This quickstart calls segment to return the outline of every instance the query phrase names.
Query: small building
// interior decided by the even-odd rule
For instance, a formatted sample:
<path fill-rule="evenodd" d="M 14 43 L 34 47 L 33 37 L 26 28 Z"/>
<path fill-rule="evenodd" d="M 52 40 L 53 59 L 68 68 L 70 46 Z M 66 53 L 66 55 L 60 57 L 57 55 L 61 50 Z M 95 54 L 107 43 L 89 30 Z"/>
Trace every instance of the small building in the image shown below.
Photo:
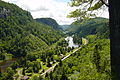
<path fill-rule="evenodd" d="M 28 80 L 29 78 L 29 76 L 24 76 L 20 79 L 23 80 Z"/>

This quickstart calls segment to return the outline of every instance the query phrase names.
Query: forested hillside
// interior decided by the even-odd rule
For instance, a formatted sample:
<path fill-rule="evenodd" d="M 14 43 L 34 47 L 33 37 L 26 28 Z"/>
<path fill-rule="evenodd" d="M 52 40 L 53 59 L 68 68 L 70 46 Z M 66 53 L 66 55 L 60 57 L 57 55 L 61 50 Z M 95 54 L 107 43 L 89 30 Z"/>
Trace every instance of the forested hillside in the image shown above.
<path fill-rule="evenodd" d="M 20 8 L 16 5 L 4 2 L 0 0 L 0 80 L 12 80 L 16 79 L 20 80 L 26 76 L 32 80 L 36 80 L 37 79 L 32 79 L 36 73 L 38 77 L 39 76 L 43 73 L 49 68 L 56 64 L 57 63 L 72 50 L 74 49 L 66 47 L 68 46 L 68 43 L 64 40 L 64 36 L 62 31 L 57 30 L 48 25 L 41 23 L 35 21 L 32 17 L 30 13 Z"/>
<path fill-rule="evenodd" d="M 99 18 L 93 18 L 86 20 L 80 21 L 76 21 L 71 24 L 70 27 L 68 27 L 67 31 L 69 31 L 71 35 L 72 34 L 77 34 L 81 37 L 84 37 L 91 34 L 92 35 L 96 34 L 97 35 L 99 36 L 97 37 L 104 38 L 109 38 L 109 29 L 108 24 L 109 20 L 108 19 L 97 17 Z"/>
<path fill-rule="evenodd" d="M 55 68 L 53 72 L 52 72 L 48 75 L 47 76 L 46 78 L 45 76 L 45 80 L 111 80 L 111 76 L 110 61 L 110 43 L 109 39 L 96 39 L 98 40 L 93 40 L 92 42 L 87 45 L 84 46 L 78 51 L 69 58 L 64 61 Z"/>
<path fill-rule="evenodd" d="M 82 48 L 75 53 L 71 56 L 65 60 L 60 63 L 54 70 L 54 71 L 48 74 L 47 75 L 44 79 L 47 80 L 111 80 L 112 75 L 111 77 L 110 54 L 110 45 L 109 34 L 108 19 L 100 18 L 93 18 L 95 19 L 90 19 L 82 22 L 78 21 L 74 22 L 71 26 L 72 27 L 68 27 L 69 35 L 74 35 L 74 42 L 81 45 Z M 82 37 L 86 38 L 88 40 L 88 44 L 84 45 L 82 45 L 84 42 Z"/>
<path fill-rule="evenodd" d="M 54 19 L 50 18 L 36 18 L 38 19 L 34 19 L 38 22 L 43 23 L 52 27 L 53 29 L 58 30 L 62 30 L 62 29 L 59 25 Z"/>
<path fill-rule="evenodd" d="M 44 49 L 50 45 L 54 43 L 59 39 L 61 38 L 62 33 L 59 31 L 57 31 L 46 25 L 41 23 L 35 22 L 30 13 L 24 10 L 23 10 L 16 5 L 12 4 L 6 3 L 0 0 L 0 55 L 2 52 L 3 56 L 5 52 L 6 53 L 13 54 L 15 57 L 20 56 L 25 56 L 28 52 L 33 51 Z"/>
<path fill-rule="evenodd" d="M 111 80 L 110 59 L 110 47 L 109 34 L 108 19 L 102 18 L 101 17 L 93 18 L 81 21 L 76 21 L 70 25 L 63 25 L 61 29 L 61 27 L 54 19 L 50 18 L 38 18 L 34 20 L 30 12 L 24 10 L 18 7 L 17 5 L 9 3 L 4 2 L 0 0 L 0 80 L 54 80 Z M 72 45 L 72 47 L 69 46 Z"/>

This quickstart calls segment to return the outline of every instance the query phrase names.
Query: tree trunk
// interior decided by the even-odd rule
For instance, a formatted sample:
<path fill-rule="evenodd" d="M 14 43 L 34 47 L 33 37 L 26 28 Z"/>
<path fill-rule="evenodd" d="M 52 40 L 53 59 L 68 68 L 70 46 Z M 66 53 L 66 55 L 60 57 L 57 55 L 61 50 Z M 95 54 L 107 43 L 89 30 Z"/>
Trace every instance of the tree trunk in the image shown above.
<path fill-rule="evenodd" d="M 120 0 L 109 0 L 109 6 L 110 20 L 109 25 L 110 23 L 110 41 L 111 55 L 111 64 L 112 78 L 113 76 L 112 80 L 120 80 Z"/>

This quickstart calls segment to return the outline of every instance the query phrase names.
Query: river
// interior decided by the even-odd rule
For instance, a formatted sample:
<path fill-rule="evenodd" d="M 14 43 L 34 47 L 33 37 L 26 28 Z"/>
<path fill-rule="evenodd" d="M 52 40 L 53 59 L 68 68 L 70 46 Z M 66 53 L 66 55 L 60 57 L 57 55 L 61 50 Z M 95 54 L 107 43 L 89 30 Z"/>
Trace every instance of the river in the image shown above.
<path fill-rule="evenodd" d="M 12 60 L 7 60 L 0 63 L 0 71 L 3 72 L 4 72 L 7 67 L 11 65 L 10 64 L 16 61 L 16 59 L 10 59 Z M 73 47 L 79 47 L 79 45 L 75 44 L 73 41 L 73 36 L 68 36 L 64 39 L 68 42 L 69 45 L 68 46 L 72 48 Z"/>
<path fill-rule="evenodd" d="M 72 48 L 73 47 L 79 47 L 79 45 L 75 44 L 73 41 L 73 37 L 72 36 L 68 36 L 64 39 L 68 42 L 69 45 L 68 46 Z"/>

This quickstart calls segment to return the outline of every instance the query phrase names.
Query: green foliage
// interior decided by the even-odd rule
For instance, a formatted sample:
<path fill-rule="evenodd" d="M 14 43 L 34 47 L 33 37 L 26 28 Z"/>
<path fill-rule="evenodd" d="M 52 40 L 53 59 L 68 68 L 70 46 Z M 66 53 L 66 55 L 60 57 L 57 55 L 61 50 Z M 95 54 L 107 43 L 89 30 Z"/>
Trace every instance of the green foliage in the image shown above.
<path fill-rule="evenodd" d="M 17 69 L 19 65 L 18 62 L 14 62 L 14 63 L 10 65 L 13 70 Z"/>
<path fill-rule="evenodd" d="M 93 6 L 88 8 L 89 11 L 96 10 L 100 8 L 100 7 L 104 5 L 101 1 L 99 1 Z"/>
<path fill-rule="evenodd" d="M 92 18 L 87 20 L 85 20 L 81 22 L 82 21 L 77 21 L 73 23 L 72 22 L 71 28 L 70 26 L 67 30 L 69 31 L 68 35 L 69 33 L 72 34 L 70 33 L 76 34 L 80 37 L 84 37 L 88 35 L 95 35 L 95 33 L 98 37 L 99 38 L 109 38 L 109 30 L 108 23 L 108 19 L 102 18 L 98 18 L 100 17 L 96 18 Z"/>
<path fill-rule="evenodd" d="M 26 71 L 26 73 L 32 73 L 33 71 L 33 67 L 29 67 Z"/>
<path fill-rule="evenodd" d="M 86 35 L 86 39 L 90 42 L 88 43 L 91 43 L 97 39 L 97 36 L 95 35 L 89 35 L 87 37 Z"/>
<path fill-rule="evenodd" d="M 82 46 L 84 47 L 82 48 L 74 54 L 69 58 L 62 62 L 62 66 L 60 67 L 56 67 L 53 73 L 52 72 L 53 79 L 58 80 L 60 80 L 63 74 L 67 77 L 68 80 L 111 80 L 110 69 L 110 43 L 109 39 L 98 39 L 94 41 L 86 46 Z M 57 78 L 57 79 L 54 78 L 58 77 Z M 97 46 L 94 46 L 95 45 Z"/>
<path fill-rule="evenodd" d="M 54 43 L 60 38 L 61 38 L 61 35 L 64 35 L 59 31 L 57 31 L 48 26 L 44 24 L 36 23 L 38 22 L 35 22 L 27 24 L 27 26 L 25 26 L 25 28 L 27 31 L 31 31 L 29 32 L 31 33 L 36 36 L 37 36 L 49 45 L 53 44 Z M 34 25 L 34 26 L 33 27 L 33 25 Z"/>
<path fill-rule="evenodd" d="M 6 69 L 6 72 L 2 74 L 1 78 L 0 76 L 0 80 L 13 80 L 13 77 L 12 77 L 14 74 L 15 73 L 14 70 L 13 71 L 11 67 L 9 67 Z"/>
<path fill-rule="evenodd" d="M 2 53 L 0 53 L 0 60 L 5 60 L 5 55 Z"/>
<path fill-rule="evenodd" d="M 49 47 L 47 46 L 50 45 L 54 43 L 60 38 L 62 37 L 62 32 L 54 30 L 50 26 L 34 21 L 30 13 L 24 10 L 23 10 L 17 6 L 13 4 L 2 2 L 4 1 L 0 1 L 0 50 L 3 52 L 0 52 L 1 53 L 8 53 L 13 54 L 13 57 L 25 56 L 30 52 L 41 51 Z M 4 54 L 1 56 L 2 57 Z"/>
<path fill-rule="evenodd" d="M 107 0 L 96 0 L 98 1 L 94 0 L 71 0 L 69 3 L 70 6 L 72 7 L 77 6 L 75 7 L 79 7 L 79 9 L 77 9 L 74 11 L 70 12 L 70 15 L 69 13 L 68 17 L 73 18 L 77 18 L 79 20 L 84 19 L 88 17 L 88 18 L 95 17 L 96 14 L 92 11 L 99 10 L 101 7 L 102 9 L 102 7 L 105 3 L 106 7 L 107 5 L 108 7 Z"/>
<path fill-rule="evenodd" d="M 13 21 L 13 23 L 9 23 L 12 24 L 17 24 L 15 23 L 20 24 L 26 24 L 27 22 L 31 22 L 33 20 L 31 14 L 28 12 L 24 10 L 23 10 L 16 5 L 7 3 L 2 1 L 0 1 L 0 22 L 1 20 L 5 22 L 6 20 L 6 22 L 10 22 Z M 13 20 L 14 18 L 14 21 Z"/>
<path fill-rule="evenodd" d="M 76 35 L 73 36 L 73 42 L 76 44 L 80 44 L 78 45 L 82 44 L 82 38 L 81 38 Z"/>
<path fill-rule="evenodd" d="M 92 16 L 92 17 L 96 15 L 92 14 L 90 14 L 85 11 L 80 9 L 76 9 L 76 10 L 69 13 L 70 14 L 66 16 L 69 18 L 76 18 L 78 20 L 82 20 L 87 19 Z"/>
<path fill-rule="evenodd" d="M 63 37 L 63 33 L 57 30 L 61 29 L 57 23 L 56 22 L 56 21 L 50 18 L 36 19 L 36 21 L 34 21 L 30 13 L 26 11 L 25 11 L 13 4 L 7 3 L 4 2 L 0 0 L 0 60 L 4 60 L 6 58 L 6 54 L 12 54 L 14 58 L 15 57 L 19 57 L 19 59 L 8 68 L 5 73 L 1 73 L 0 75 L 0 79 L 3 80 L 13 80 L 13 76 L 16 72 L 19 77 L 19 75 L 28 75 L 32 76 L 30 80 L 39 80 L 43 79 L 37 74 L 44 72 L 48 67 L 52 67 L 55 63 L 59 62 L 60 64 L 56 67 L 54 71 L 49 74 L 46 74 L 46 76 L 45 80 L 75 80 L 90 80 L 92 79 L 97 80 L 101 79 L 102 80 L 106 80 L 110 79 L 110 67 L 109 44 L 109 40 L 105 39 L 100 39 L 103 38 L 108 38 L 109 32 L 107 25 L 108 21 L 107 19 L 99 18 L 90 19 L 85 21 L 79 21 L 75 22 L 70 26 L 75 26 L 73 30 L 73 27 L 70 27 L 68 30 L 73 33 L 74 33 L 78 34 L 74 36 L 74 42 L 80 44 L 81 44 L 81 38 L 76 38 L 79 36 L 84 37 L 85 35 L 90 40 L 90 44 L 87 44 L 89 45 L 82 48 L 82 49 L 75 53 L 69 58 L 68 59 L 63 61 L 63 63 L 61 60 L 66 54 L 72 50 L 73 49 L 69 47 L 67 48 L 68 44 L 65 40 L 61 39 Z M 73 12 L 74 16 L 72 17 L 79 17 L 82 13 L 83 15 L 87 15 L 85 10 L 83 13 L 79 10 L 75 11 L 77 12 Z M 20 72 L 19 70 L 15 72 L 17 68 L 21 68 Z M 75 5 L 78 5 L 82 3 L 79 3 L 75 2 Z M 95 34 L 91 36 L 87 36 L 89 34 Z M 84 0 L 84 1 L 89 2 L 88 0 Z M 98 40 L 95 39 L 99 38 Z M 77 14 L 80 13 L 79 15 Z M 87 16 L 82 16 L 85 17 Z M 107 36 L 105 35 L 108 34 Z"/>
<path fill-rule="evenodd" d="M 54 19 L 50 18 L 39 18 L 35 19 L 36 21 L 50 26 L 54 29 L 57 30 L 62 30 L 62 29 Z"/>

